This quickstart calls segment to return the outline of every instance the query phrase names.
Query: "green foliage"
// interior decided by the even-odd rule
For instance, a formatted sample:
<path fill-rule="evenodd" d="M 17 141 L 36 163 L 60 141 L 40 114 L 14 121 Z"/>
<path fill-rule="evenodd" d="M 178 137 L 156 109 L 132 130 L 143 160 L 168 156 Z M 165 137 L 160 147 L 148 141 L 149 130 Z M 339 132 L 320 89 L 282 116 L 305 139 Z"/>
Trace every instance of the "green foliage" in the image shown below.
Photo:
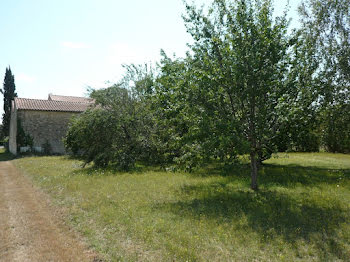
<path fill-rule="evenodd" d="M 145 70 L 143 79 L 137 70 L 142 70 L 142 67 L 133 66 L 129 67 L 125 77 L 119 85 L 115 85 L 109 88 L 98 90 L 92 90 L 91 97 L 95 99 L 96 103 L 96 107 L 85 112 L 73 120 L 67 133 L 65 140 L 65 147 L 75 155 L 79 155 L 86 163 L 93 162 L 97 166 L 106 166 L 110 164 L 114 165 L 124 170 L 130 169 L 134 166 L 136 161 L 148 161 L 152 163 L 157 161 L 157 150 L 154 145 L 153 138 L 154 122 L 152 118 L 147 101 L 147 97 L 152 91 L 152 76 Z"/>
<path fill-rule="evenodd" d="M 349 100 L 350 73 L 349 47 L 350 41 L 350 4 L 349 0 L 334 1 L 316 0 L 304 1 L 299 10 L 301 17 L 301 27 L 293 33 L 292 39 L 294 43 L 291 55 L 291 67 L 288 74 L 288 84 L 294 87 L 296 94 L 295 98 L 285 97 L 288 102 L 285 107 L 280 129 L 276 138 L 279 151 L 293 150 L 298 151 L 317 151 L 321 147 L 332 152 L 348 152 L 345 148 L 349 148 L 348 131 Z"/>
<path fill-rule="evenodd" d="M 7 151 L 5 152 L 9 152 L 9 137 L 7 137 L 9 136 L 5 137 L 3 141 L 5 150 Z"/>
<path fill-rule="evenodd" d="M 301 28 L 288 33 L 287 9 L 283 16 L 274 18 L 272 4 L 269 0 L 251 0 L 241 1 L 215 0 L 207 10 L 186 4 L 185 24 L 194 41 L 189 45 L 190 50 L 184 58 L 169 57 L 161 50 L 162 59 L 155 70 L 147 65 L 124 65 L 126 72 L 122 80 L 111 88 L 89 91 L 96 102 L 96 107 L 84 113 L 72 122 L 65 141 L 66 147 L 76 155 L 80 155 L 86 163 L 93 162 L 98 166 L 113 164 L 123 169 L 131 169 L 139 160 L 193 171 L 209 161 L 219 161 L 227 168 L 236 165 L 242 155 L 249 155 L 251 162 L 252 189 L 257 189 L 257 170 L 275 151 L 318 151 L 321 147 L 333 152 L 349 152 L 349 65 L 348 56 L 350 33 L 348 0 L 334 1 L 310 0 L 300 8 L 302 23 Z"/>
<path fill-rule="evenodd" d="M 291 151 L 304 152 L 315 152 L 319 151 L 320 141 L 318 130 L 319 122 L 317 108 L 311 105 L 304 100 L 298 100 L 298 99 L 282 106 L 283 110 L 282 116 L 279 120 L 279 128 L 274 139 L 274 142 L 277 146 L 279 152 Z"/>
<path fill-rule="evenodd" d="M 300 13 L 302 20 L 302 27 L 300 30 L 300 35 L 304 42 L 304 48 L 309 48 L 312 52 L 305 67 L 312 68 L 314 74 L 309 74 L 310 81 L 307 83 L 315 95 L 313 106 L 318 113 L 319 127 L 319 134 L 322 145 L 328 150 L 332 152 L 349 152 L 350 145 L 349 138 L 349 118 L 350 110 L 349 106 L 350 100 L 350 7 L 350 0 L 329 1 L 323 0 L 309 0 L 300 7 Z"/>
<path fill-rule="evenodd" d="M 2 92 L 4 96 L 4 102 L 3 109 L 4 107 L 3 120 L 2 124 L 3 132 L 2 130 L 4 136 L 8 136 L 9 135 L 10 121 L 11 113 L 12 101 L 16 96 L 17 98 L 17 94 L 15 91 L 15 87 L 14 76 L 11 71 L 11 67 L 7 68 L 6 67 L 6 71 L 3 86 L 3 90 L 1 90 L 1 94 Z"/>
<path fill-rule="evenodd" d="M 88 163 L 94 161 L 97 166 L 106 166 L 113 157 L 112 144 L 112 136 L 116 132 L 111 128 L 115 120 L 112 115 L 106 110 L 99 108 L 96 109 L 90 109 L 74 119 L 71 124 L 68 131 L 64 142 L 67 149 L 72 151 L 73 155 L 81 155 L 85 162 Z"/>
<path fill-rule="evenodd" d="M 17 135 L 16 139 L 17 147 L 18 152 L 21 146 L 22 147 L 29 146 L 31 149 L 33 146 L 33 138 L 28 134 L 26 134 L 21 123 L 21 122 L 20 118 L 17 118 Z"/>
<path fill-rule="evenodd" d="M 287 94 L 294 95 L 290 90 L 290 86 L 285 84 L 289 60 L 288 50 L 290 43 L 287 33 L 288 22 L 285 16 L 273 20 L 271 1 L 214 1 L 207 15 L 203 11 L 187 4 L 187 14 L 184 18 L 188 32 L 192 35 L 194 42 L 191 47 L 193 55 L 189 55 L 190 69 L 187 82 L 188 94 L 184 96 L 188 105 L 184 110 L 191 122 L 190 129 L 191 136 L 196 138 L 198 143 L 191 142 L 195 147 L 199 147 L 205 151 L 224 159 L 234 159 L 237 154 L 249 153 L 252 161 L 252 188 L 257 189 L 256 174 L 257 163 L 268 158 L 275 149 L 273 139 L 279 127 L 278 121 L 280 114 L 278 109 L 283 97 Z"/>
<path fill-rule="evenodd" d="M 315 88 L 316 82 L 313 76 L 316 72 L 318 65 L 314 58 L 314 47 L 308 38 L 304 30 L 298 30 L 293 32 L 290 40 L 291 44 L 290 53 L 290 66 L 286 75 L 286 85 L 288 86 L 289 92 L 285 94 L 281 97 L 281 102 L 278 107 L 278 111 L 280 115 L 278 122 L 279 126 L 273 142 L 277 145 L 278 151 L 319 151 L 319 135 L 317 131 L 319 125 L 318 118 L 318 110 L 317 103 L 318 95 Z"/>
<path fill-rule="evenodd" d="M 335 105 L 331 107 L 329 105 L 326 110 L 322 111 L 321 118 L 321 131 L 323 145 L 329 152 L 333 152 L 350 153 L 350 104 L 345 104 L 341 105 Z"/>
<path fill-rule="evenodd" d="M 0 126 L 0 138 L 2 141 L 5 137 L 3 131 L 3 127 L 1 123 Z"/>
<path fill-rule="evenodd" d="M 186 59 L 172 59 L 166 56 L 165 52 L 162 50 L 162 59 L 160 65 L 160 72 L 155 84 L 155 94 L 152 101 L 152 111 L 157 121 L 157 145 L 158 149 L 162 154 L 162 159 L 164 163 L 176 163 L 178 167 L 184 168 L 189 170 L 198 165 L 197 160 L 194 156 L 194 154 L 200 155 L 202 152 L 201 148 L 197 148 L 197 152 L 190 151 L 192 147 L 187 143 L 195 143 L 191 132 L 190 127 L 193 123 L 195 119 L 188 115 L 188 111 L 193 104 L 188 103 L 189 90 L 187 78 L 190 71 L 189 67 L 190 65 Z"/>

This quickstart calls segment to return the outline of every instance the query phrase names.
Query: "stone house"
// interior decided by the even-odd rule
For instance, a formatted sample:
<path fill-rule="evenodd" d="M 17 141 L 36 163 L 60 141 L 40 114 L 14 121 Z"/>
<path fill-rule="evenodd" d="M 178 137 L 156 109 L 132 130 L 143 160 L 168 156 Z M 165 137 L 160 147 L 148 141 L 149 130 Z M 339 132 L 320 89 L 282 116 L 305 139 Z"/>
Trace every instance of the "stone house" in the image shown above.
<path fill-rule="evenodd" d="M 68 96 L 49 95 L 47 100 L 20 98 L 15 98 L 12 102 L 12 107 L 10 125 L 9 149 L 12 154 L 16 155 L 18 150 L 17 140 L 18 124 L 19 122 L 23 129 L 24 133 L 32 138 L 33 142 L 32 150 L 39 152 L 43 152 L 43 145 L 49 143 L 52 153 L 57 154 L 64 154 L 65 152 L 64 145 L 62 140 L 66 133 L 68 128 L 68 123 L 73 116 L 85 111 L 94 104 L 94 100 L 89 98 Z M 30 148 L 21 145 L 20 151 L 25 151 Z"/>

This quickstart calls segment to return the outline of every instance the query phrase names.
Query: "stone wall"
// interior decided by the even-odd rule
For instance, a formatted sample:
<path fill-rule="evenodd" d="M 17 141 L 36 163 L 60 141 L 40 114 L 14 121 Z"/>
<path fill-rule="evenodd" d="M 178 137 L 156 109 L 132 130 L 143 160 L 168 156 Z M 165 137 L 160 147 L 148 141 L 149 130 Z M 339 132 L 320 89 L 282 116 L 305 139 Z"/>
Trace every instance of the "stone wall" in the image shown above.
<path fill-rule="evenodd" d="M 33 139 L 34 144 L 33 145 L 34 149 L 38 150 L 42 149 L 43 144 L 47 141 L 50 143 L 52 149 L 52 153 L 63 154 L 65 153 L 64 146 L 62 140 L 66 133 L 68 128 L 68 123 L 72 117 L 78 113 L 67 112 L 45 111 L 18 110 L 17 114 L 25 133 L 30 135 Z"/>

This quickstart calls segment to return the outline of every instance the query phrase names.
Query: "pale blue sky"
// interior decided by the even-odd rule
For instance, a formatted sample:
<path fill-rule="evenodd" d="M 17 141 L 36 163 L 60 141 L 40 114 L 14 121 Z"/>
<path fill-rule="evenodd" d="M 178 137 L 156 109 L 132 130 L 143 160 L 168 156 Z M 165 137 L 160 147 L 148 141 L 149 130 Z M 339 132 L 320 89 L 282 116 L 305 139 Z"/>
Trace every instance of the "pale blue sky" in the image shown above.
<path fill-rule="evenodd" d="M 87 85 L 97 88 L 105 86 L 106 81 L 116 82 L 122 74 L 121 63 L 140 63 L 160 60 L 159 49 L 163 49 L 169 54 L 176 53 L 177 56 L 183 56 L 187 50 L 186 43 L 192 40 L 186 32 L 181 16 L 184 11 L 182 0 L 88 0 L 2 0 L 0 11 L 0 78 L 2 84 L 6 68 L 9 64 L 15 76 L 16 89 L 19 97 L 46 99 L 49 93 L 80 96 L 85 94 Z M 290 0 L 291 9 L 290 14 L 293 19 L 292 27 L 297 25 L 296 9 L 300 0 Z M 276 13 L 281 14 L 288 0 L 275 0 L 275 7 Z M 196 3 L 211 3 L 209 0 L 197 0 Z M 2 110 L 2 96 L 0 104 Z"/>

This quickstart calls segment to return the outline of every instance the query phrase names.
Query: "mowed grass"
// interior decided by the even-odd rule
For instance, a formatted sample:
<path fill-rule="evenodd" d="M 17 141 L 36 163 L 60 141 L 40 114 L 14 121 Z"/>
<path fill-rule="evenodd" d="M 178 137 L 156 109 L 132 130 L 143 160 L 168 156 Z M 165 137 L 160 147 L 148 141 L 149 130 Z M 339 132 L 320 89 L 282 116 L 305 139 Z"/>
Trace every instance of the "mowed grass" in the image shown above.
<path fill-rule="evenodd" d="M 182 173 L 170 173 L 154 170 L 141 169 L 136 172 L 124 173 L 107 170 L 97 170 L 91 167 L 82 169 L 81 162 L 62 157 L 27 157 L 13 160 L 14 164 L 49 194 L 56 204 L 65 209 L 67 222 L 85 236 L 88 243 L 107 261 L 350 261 L 350 155 L 319 153 L 293 153 L 289 154 L 278 154 L 278 158 L 271 158 L 259 173 L 260 191 L 256 193 L 249 189 L 249 167 L 245 165 L 237 166 L 227 173 L 213 168 L 190 174 Z"/>

